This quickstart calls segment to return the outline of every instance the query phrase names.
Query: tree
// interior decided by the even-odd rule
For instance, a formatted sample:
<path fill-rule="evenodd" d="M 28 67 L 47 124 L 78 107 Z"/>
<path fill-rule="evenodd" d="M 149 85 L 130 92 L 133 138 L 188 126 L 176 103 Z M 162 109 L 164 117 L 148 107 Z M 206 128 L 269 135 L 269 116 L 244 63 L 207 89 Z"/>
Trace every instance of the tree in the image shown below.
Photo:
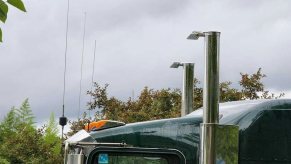
<path fill-rule="evenodd" d="M 15 132 L 16 131 L 14 131 L 17 126 L 18 122 L 18 118 L 16 116 L 15 109 L 16 111 L 15 107 L 12 107 L 12 108 L 8 113 L 6 117 L 5 117 L 3 121 L 0 125 L 0 141 L 2 142 L 5 138 L 6 136 L 10 136 L 11 134 Z"/>
<path fill-rule="evenodd" d="M 102 87 L 98 83 L 94 83 L 94 90 L 86 92 L 92 97 L 92 101 L 88 102 L 88 107 L 91 111 L 96 110 L 95 118 L 87 118 L 86 112 L 83 118 L 76 121 L 70 121 L 71 126 L 71 130 L 68 135 L 71 135 L 83 128 L 85 123 L 102 119 L 110 119 L 120 121 L 127 123 L 144 121 L 176 117 L 180 117 L 181 101 L 181 91 L 178 89 L 164 89 L 156 90 L 145 87 L 141 92 L 135 101 L 130 96 L 127 101 L 122 101 L 114 97 L 108 97 L 107 89 L 109 85 L 107 84 Z M 241 77 L 239 84 L 242 88 L 238 89 L 232 87 L 232 82 L 229 81 L 221 82 L 219 86 L 220 90 L 220 102 L 235 101 L 249 99 L 256 99 L 260 98 L 263 99 L 278 98 L 284 96 L 283 92 L 278 96 L 276 96 L 265 89 L 262 80 L 266 75 L 262 73 L 262 69 L 260 68 L 254 74 L 240 73 Z M 193 106 L 194 110 L 203 106 L 203 89 L 200 85 L 200 81 L 195 78 L 194 81 L 194 98 Z M 261 97 L 258 92 L 262 93 Z"/>
<path fill-rule="evenodd" d="M 96 110 L 95 116 L 92 118 L 88 117 L 87 113 L 84 113 L 83 118 L 75 121 L 69 121 L 70 127 L 70 132 L 66 135 L 70 136 L 74 134 L 83 128 L 85 123 L 96 121 L 103 119 L 107 119 L 120 121 L 128 123 L 159 119 L 166 118 L 176 117 L 180 113 L 181 103 L 181 94 L 180 90 L 176 89 L 164 89 L 158 90 L 150 89 L 146 87 L 142 90 L 139 97 L 135 100 L 131 97 L 126 101 L 122 101 L 114 97 L 108 97 L 107 88 L 108 84 L 101 86 L 97 83 L 94 83 L 95 89 L 92 91 L 88 91 L 88 93 L 92 98 L 93 101 L 88 102 L 88 106 L 89 110 Z"/>
<path fill-rule="evenodd" d="M 194 110 L 199 108 L 203 106 L 203 88 L 200 86 L 199 88 L 200 82 L 197 78 L 194 78 L 193 86 L 194 88 L 193 95 L 194 93 L 193 97 L 194 101 L 193 99 L 193 108 Z"/>
<path fill-rule="evenodd" d="M 27 98 L 22 104 L 20 108 L 18 109 L 14 107 L 11 110 L 7 115 L 4 120 L 1 124 L 2 138 L 0 149 L 0 156 L 11 163 L 17 163 L 30 162 L 35 159 L 34 156 L 29 159 L 30 155 L 35 155 L 34 150 L 38 148 L 35 143 L 38 143 L 40 137 L 37 132 L 33 126 L 33 116 Z"/>
<path fill-rule="evenodd" d="M 259 68 L 257 72 L 251 75 L 249 75 L 246 73 L 240 73 L 241 77 L 241 79 L 239 83 L 241 85 L 242 89 L 242 94 L 244 99 L 248 99 L 246 98 L 253 99 L 259 99 L 258 92 L 263 92 L 264 90 L 264 86 L 261 80 L 262 78 L 266 77 L 266 75 L 261 73 L 261 68 Z"/>
<path fill-rule="evenodd" d="M 62 163 L 62 158 L 60 152 L 61 143 L 61 139 L 57 135 L 56 122 L 52 113 L 50 120 L 48 124 L 37 130 L 34 125 L 34 117 L 29 104 L 28 99 L 26 99 L 19 108 L 13 107 L 6 116 L 3 121 L 0 125 L 0 163 L 43 163 L 43 161 L 49 161 L 49 163 Z"/>
<path fill-rule="evenodd" d="M 49 150 L 53 155 L 53 157 L 61 158 L 61 141 L 60 137 L 58 137 L 59 130 L 58 128 L 58 124 L 55 120 L 55 116 L 54 113 L 51 113 L 49 121 L 48 121 L 47 125 L 44 126 L 44 132 L 43 136 L 44 144 L 48 145 L 48 149 L 51 149 Z"/>
<path fill-rule="evenodd" d="M 70 130 L 66 135 L 67 136 L 71 136 L 78 132 L 79 131 L 83 129 L 85 124 L 93 121 L 97 121 L 98 120 L 90 119 L 85 116 L 85 117 L 82 118 L 74 121 L 75 120 L 69 120 Z M 86 115 L 86 112 L 83 114 Z"/>
<path fill-rule="evenodd" d="M 25 6 L 24 5 L 22 1 L 23 0 L 8 0 L 6 1 L 0 0 L 0 21 L 4 23 L 6 22 L 8 11 L 9 8 L 7 4 L 9 4 L 20 10 L 24 12 L 26 12 Z M 0 42 L 2 42 L 2 31 L 0 27 Z"/>
<path fill-rule="evenodd" d="M 241 94 L 242 95 L 241 99 L 249 99 L 251 100 L 256 99 L 260 99 L 258 98 L 264 99 L 279 98 L 284 96 L 284 93 L 280 93 L 279 96 L 275 96 L 275 94 L 273 93 L 268 92 L 270 91 L 265 90 L 262 80 L 264 77 L 268 77 L 266 75 L 262 73 L 262 69 L 260 67 L 257 72 L 251 75 L 250 75 L 246 73 L 240 73 L 241 77 L 241 79 L 239 82 L 240 86 L 242 87 Z M 262 95 L 260 97 L 259 94 L 261 91 Z"/>
<path fill-rule="evenodd" d="M 141 91 L 140 95 L 136 101 L 130 98 L 125 102 L 121 101 L 114 97 L 108 98 L 107 94 L 107 90 L 108 84 L 102 87 L 95 82 L 95 91 L 88 91 L 88 94 L 92 96 L 94 102 L 89 102 L 88 105 L 91 110 L 97 107 L 100 111 L 102 117 L 100 118 L 117 120 L 125 122 L 133 122 L 150 120 L 157 119 L 175 117 L 179 113 L 179 109 L 181 106 L 181 98 L 180 94 L 181 94 L 180 90 L 176 89 L 173 90 L 169 89 L 153 90 L 146 87 Z"/>
<path fill-rule="evenodd" d="M 219 84 L 220 92 L 220 102 L 224 102 L 233 101 L 242 100 L 242 93 L 237 89 L 231 87 L 232 82 L 228 81 L 224 82 L 223 82 Z"/>
<path fill-rule="evenodd" d="M 28 100 L 29 99 L 25 99 L 20 108 L 15 110 L 19 123 L 23 124 L 27 124 L 27 126 L 31 126 L 31 127 L 33 126 L 35 122 L 33 121 L 35 117 L 34 116 L 30 108 L 30 106 Z"/>

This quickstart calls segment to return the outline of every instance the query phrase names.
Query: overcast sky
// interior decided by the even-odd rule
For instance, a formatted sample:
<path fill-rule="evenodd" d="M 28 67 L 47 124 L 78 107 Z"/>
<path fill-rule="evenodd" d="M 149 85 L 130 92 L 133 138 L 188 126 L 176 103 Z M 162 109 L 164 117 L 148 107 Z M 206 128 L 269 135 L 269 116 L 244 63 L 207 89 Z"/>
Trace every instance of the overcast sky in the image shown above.
<path fill-rule="evenodd" d="M 170 69 L 169 67 L 173 61 L 195 62 L 195 76 L 202 80 L 204 67 L 203 40 L 191 41 L 185 39 L 193 30 L 204 31 L 221 31 L 220 69 L 221 81 L 230 80 L 236 86 L 240 77 L 239 72 L 254 73 L 260 66 L 267 77 L 264 81 L 267 89 L 277 92 L 287 92 L 287 97 L 291 97 L 291 78 L 290 74 L 291 66 L 291 45 L 291 11 L 291 1 L 268 1 L 264 0 L 244 1 L 223 0 L 219 1 L 169 0 L 94 0 L 90 1 L 70 0 L 68 41 L 66 97 L 65 102 L 66 109 L 65 114 L 69 117 L 77 117 L 80 79 L 84 12 L 87 13 L 81 104 L 81 108 L 85 110 L 88 97 L 85 92 L 91 88 L 92 63 L 95 39 L 97 44 L 94 80 L 102 85 L 106 83 L 110 84 L 108 93 L 121 99 L 126 99 L 131 96 L 133 91 L 138 94 L 145 85 L 151 88 L 182 88 L 182 69 Z M 28 98 L 38 123 L 48 118 L 51 112 L 55 113 L 58 118 L 61 114 L 62 101 L 66 20 L 67 0 L 24 0 L 28 13 L 23 13 L 11 7 L 6 24 L 1 24 L 4 42 L 0 44 L 0 120 L 12 106 L 19 106 L 24 99 Z"/>

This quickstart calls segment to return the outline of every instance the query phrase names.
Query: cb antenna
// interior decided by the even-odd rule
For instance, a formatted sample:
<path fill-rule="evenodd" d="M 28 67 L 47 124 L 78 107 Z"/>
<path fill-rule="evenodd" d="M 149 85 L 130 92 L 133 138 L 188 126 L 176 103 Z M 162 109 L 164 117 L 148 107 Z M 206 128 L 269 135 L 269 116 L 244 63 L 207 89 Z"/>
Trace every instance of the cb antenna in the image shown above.
<path fill-rule="evenodd" d="M 69 0 L 67 2 L 67 14 L 66 27 L 66 31 L 65 48 L 65 53 L 64 57 L 65 55 L 64 62 L 64 74 L 63 79 L 64 77 L 63 83 L 64 81 L 63 86 L 63 100 L 62 111 L 62 115 L 59 119 L 59 125 L 63 126 L 62 127 L 61 136 L 62 134 L 62 142 L 64 138 L 64 127 L 67 123 L 67 119 L 64 114 L 65 108 L 65 100 L 66 84 L 66 73 L 67 57 L 67 51 L 68 35 L 68 30 L 69 14 Z"/>
<path fill-rule="evenodd" d="M 81 68 L 80 79 L 79 94 L 79 99 L 78 114 L 78 120 L 80 119 L 80 115 L 81 101 L 82 84 L 83 72 L 83 62 L 84 54 L 85 44 L 85 40 L 86 24 L 86 11 L 84 14 L 84 22 L 83 37 L 82 51 L 81 62 Z"/>
<path fill-rule="evenodd" d="M 95 58 L 96 54 L 95 56 L 96 52 L 96 39 L 95 41 L 94 50 L 93 65 L 92 73 L 91 82 L 91 93 L 94 85 L 94 80 L 95 66 Z M 91 113 L 91 110 L 89 107 L 89 118 L 92 116 L 90 115 Z M 93 98 L 92 94 L 90 98 L 90 103 L 92 103 L 92 96 Z"/>

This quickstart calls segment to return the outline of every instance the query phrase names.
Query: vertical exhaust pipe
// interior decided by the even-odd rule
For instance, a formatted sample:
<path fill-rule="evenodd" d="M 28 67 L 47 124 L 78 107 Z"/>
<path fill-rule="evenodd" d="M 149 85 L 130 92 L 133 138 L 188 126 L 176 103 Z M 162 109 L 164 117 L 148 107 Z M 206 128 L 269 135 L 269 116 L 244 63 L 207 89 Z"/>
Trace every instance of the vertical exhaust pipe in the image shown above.
<path fill-rule="evenodd" d="M 193 90 L 194 72 L 194 63 L 184 63 L 183 66 L 184 67 L 183 74 L 183 82 L 182 99 L 182 107 L 181 116 L 184 116 L 192 112 L 193 110 Z"/>
<path fill-rule="evenodd" d="M 184 116 L 192 112 L 193 110 L 193 90 L 194 72 L 194 63 L 185 63 L 175 62 L 169 67 L 172 68 L 178 68 L 179 66 L 183 66 L 183 82 L 182 97 L 182 101 L 181 116 Z"/>
<path fill-rule="evenodd" d="M 209 32 L 193 32 L 187 39 L 197 40 L 200 37 L 205 37 L 205 72 L 203 94 L 203 122 L 201 126 L 201 141 L 200 160 L 200 164 L 216 164 L 216 151 L 215 144 L 216 146 L 215 128 L 219 122 L 219 60 L 220 32 L 211 31 Z"/>
<path fill-rule="evenodd" d="M 203 123 L 218 123 L 219 119 L 219 65 L 219 47 L 220 33 L 218 32 L 205 32 L 205 74 L 204 81 L 203 100 L 204 114 L 203 119 Z"/>

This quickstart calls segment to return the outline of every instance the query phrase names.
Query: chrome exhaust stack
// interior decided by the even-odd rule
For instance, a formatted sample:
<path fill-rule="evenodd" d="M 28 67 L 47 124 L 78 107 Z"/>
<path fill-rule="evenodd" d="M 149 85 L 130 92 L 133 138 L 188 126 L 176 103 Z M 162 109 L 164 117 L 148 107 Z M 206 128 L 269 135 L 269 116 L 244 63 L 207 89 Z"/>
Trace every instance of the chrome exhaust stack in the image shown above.
<path fill-rule="evenodd" d="M 182 97 L 182 101 L 181 116 L 184 116 L 192 112 L 193 110 L 193 90 L 194 72 L 194 63 L 185 63 L 175 62 L 169 67 L 172 68 L 178 68 L 179 66 L 183 66 L 183 82 Z"/>
<path fill-rule="evenodd" d="M 189 35 L 187 39 L 197 40 L 200 36 L 205 38 L 205 74 L 204 78 L 203 99 L 203 104 L 204 110 L 203 119 L 203 123 L 218 123 L 219 113 L 219 48 L 220 36 L 220 32 L 214 32 L 210 31 L 212 32 L 193 32 L 193 33 Z"/>
<path fill-rule="evenodd" d="M 213 31 L 205 32 L 198 32 L 194 31 L 187 39 L 196 40 L 200 37 L 204 37 L 205 51 L 205 73 L 204 77 L 203 98 L 203 122 L 201 125 L 201 132 L 200 159 L 200 164 L 215 164 L 221 162 L 227 163 L 229 162 L 233 163 L 237 163 L 238 158 L 238 126 L 230 125 L 219 125 L 219 66 L 220 36 L 220 32 Z M 226 148 L 230 147 L 235 148 L 231 150 L 237 150 L 233 152 L 225 152 Z M 231 143 L 225 139 L 225 137 L 233 141 Z M 232 161 L 227 161 L 228 157 L 231 157 Z"/>

